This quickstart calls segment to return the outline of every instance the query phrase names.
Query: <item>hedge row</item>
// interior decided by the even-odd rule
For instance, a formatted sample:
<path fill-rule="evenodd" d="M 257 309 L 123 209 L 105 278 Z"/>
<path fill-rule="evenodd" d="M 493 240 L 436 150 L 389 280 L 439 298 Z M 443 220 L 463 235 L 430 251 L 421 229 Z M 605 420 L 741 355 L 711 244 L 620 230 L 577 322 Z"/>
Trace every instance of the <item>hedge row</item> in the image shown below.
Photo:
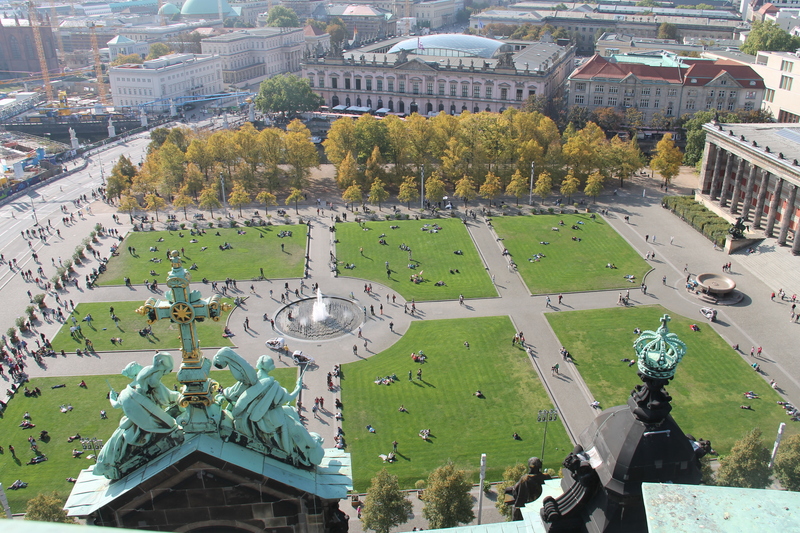
<path fill-rule="evenodd" d="M 729 222 L 715 214 L 699 203 L 695 201 L 693 196 L 665 196 L 662 200 L 662 206 L 671 211 L 698 231 L 718 246 L 723 247 L 731 225 Z"/>

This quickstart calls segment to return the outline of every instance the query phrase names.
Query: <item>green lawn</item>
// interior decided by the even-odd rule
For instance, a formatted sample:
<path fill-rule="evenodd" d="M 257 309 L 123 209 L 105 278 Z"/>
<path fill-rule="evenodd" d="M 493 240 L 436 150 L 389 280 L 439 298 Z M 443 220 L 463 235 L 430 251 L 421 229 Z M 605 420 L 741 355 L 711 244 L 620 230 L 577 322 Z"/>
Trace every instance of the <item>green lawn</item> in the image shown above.
<path fill-rule="evenodd" d="M 66 477 L 77 477 L 81 469 L 87 468 L 92 462 L 87 459 L 71 458 L 72 448 L 81 448 L 80 443 L 67 443 L 67 437 L 78 433 L 85 438 L 96 438 L 106 440 L 116 428 L 123 412 L 111 408 L 106 397 L 108 390 L 107 379 L 118 392 L 131 381 L 118 374 L 106 376 L 36 378 L 26 385 L 30 388 L 40 387 L 42 394 L 39 398 L 26 397 L 21 392 L 11 400 L 5 413 L 0 419 L 0 431 L 4 453 L 0 455 L 0 481 L 5 489 L 13 513 L 24 512 L 27 500 L 42 492 L 59 491 L 65 498 L 74 485 L 66 481 Z M 270 374 L 291 391 L 294 387 L 297 376 L 297 368 L 278 368 Z M 30 449 L 26 438 L 30 435 L 37 439 L 38 449 L 48 457 L 48 461 L 35 465 L 25 465 L 34 454 Z M 211 378 L 219 382 L 223 387 L 232 385 L 235 381 L 230 372 L 224 370 L 211 372 Z M 30 413 L 35 428 L 27 430 L 17 427 L 26 411 Z M 18 478 L 30 484 L 27 488 L 14 491 L 7 489 Z M 180 358 L 176 358 L 176 372 L 165 378 L 164 383 L 171 388 L 176 382 L 176 373 L 179 368 Z M 48 442 L 38 441 L 40 430 L 47 430 L 51 436 Z M 72 404 L 75 410 L 68 413 L 60 413 L 59 406 L 63 404 Z M 100 409 L 107 410 L 108 420 L 101 420 L 99 414 Z M 14 445 L 17 460 L 9 452 L 8 445 Z M 66 388 L 51 389 L 52 385 L 66 383 Z M 77 387 L 81 380 L 85 379 L 88 389 Z M 120 360 L 120 370 L 126 365 L 125 360 Z"/>
<path fill-rule="evenodd" d="M 500 481 L 504 469 L 518 462 L 526 463 L 531 455 L 540 455 L 544 426 L 536 422 L 538 410 L 553 407 L 524 350 L 510 346 L 515 330 L 507 317 L 474 318 L 414 322 L 407 333 L 391 348 L 370 358 L 343 366 L 342 397 L 347 449 L 353 456 L 354 488 L 364 492 L 375 473 L 385 466 L 399 478 L 401 487 L 412 488 L 416 481 L 427 477 L 431 471 L 450 459 L 469 472 L 473 481 L 478 482 L 480 457 L 483 452 L 488 455 L 487 480 Z M 560 421 L 549 425 L 544 466 L 557 469 L 572 446 Z M 399 442 L 397 463 L 384 464 L 378 455 L 391 452 L 394 439 Z M 400 381 L 388 386 L 373 383 L 377 376 L 387 376 L 396 373 Z M 422 349 L 429 358 L 425 364 L 414 363 L 409 355 Z M 417 435 L 421 429 L 431 429 L 432 442 L 425 442 Z M 423 382 L 416 379 L 417 368 L 423 368 Z M 482 391 L 486 399 L 479 399 L 472 394 L 477 390 Z M 376 428 L 376 433 L 371 433 L 365 428 L 369 424 Z M 414 372 L 413 382 L 408 381 L 408 371 Z M 512 439 L 513 432 L 518 432 L 522 440 Z M 409 413 L 397 411 L 402 403 Z"/>
<path fill-rule="evenodd" d="M 136 284 L 141 284 L 144 279 L 154 279 L 149 271 L 154 270 L 159 283 L 163 283 L 171 267 L 165 256 L 169 250 L 183 250 L 183 260 L 187 269 L 195 262 L 199 268 L 192 273 L 194 279 L 199 280 L 204 277 L 210 280 L 218 280 L 230 277 L 239 280 L 248 280 L 260 275 L 259 269 L 263 268 L 265 276 L 269 278 L 302 277 L 307 227 L 295 225 L 210 229 L 202 236 L 191 236 L 188 230 L 170 232 L 166 231 L 135 232 L 128 235 L 119 247 L 119 256 L 110 258 L 107 271 L 97 280 L 99 285 L 119 285 L 123 283 L 123 276 L 127 276 Z M 222 251 L 218 247 L 227 241 L 234 249 Z M 285 230 L 292 231 L 292 236 L 279 238 L 278 233 Z M 131 255 L 128 251 L 129 246 L 136 249 L 136 256 Z M 152 257 L 162 259 L 161 263 L 151 262 Z M 159 252 L 149 252 L 150 247 L 157 247 Z M 245 231 L 244 235 L 237 234 L 238 230 Z M 198 243 L 189 243 L 195 238 Z M 204 252 L 201 247 L 208 247 Z M 280 250 L 283 243 L 284 251 Z"/>
<path fill-rule="evenodd" d="M 696 437 L 710 440 L 719 453 L 727 453 L 738 438 L 757 425 L 768 435 L 775 431 L 780 423 L 788 421 L 783 409 L 775 403 L 780 397 L 705 321 L 689 319 L 669 312 L 661 306 L 641 307 L 550 313 L 546 316 L 562 344 L 570 351 L 583 378 L 603 408 L 624 404 L 634 386 L 641 383 L 637 375 L 637 367 L 619 361 L 623 358 L 636 359 L 632 344 L 637 337 L 632 331 L 637 327 L 643 330 L 657 330 L 661 316 L 667 312 L 672 318 L 668 326 L 687 346 L 687 352 L 677 370 L 675 378 L 666 388 L 673 398 L 673 416 L 685 433 L 691 433 Z M 755 391 L 762 399 L 748 400 L 743 397 L 743 392 Z M 700 332 L 694 332 L 688 327 L 693 323 L 699 324 Z M 791 434 L 798 431 L 793 424 L 786 427 Z M 742 404 L 750 404 L 754 410 L 739 409 Z"/>
<path fill-rule="evenodd" d="M 152 325 L 153 335 L 144 338 L 137 332 L 148 325 L 144 317 L 134 311 L 144 304 L 144 300 L 137 301 L 86 303 L 78 304 L 72 315 L 80 325 L 83 335 L 91 340 L 96 351 L 159 349 L 166 350 L 179 348 L 179 326 L 167 320 L 160 320 Z M 218 322 L 208 320 L 197 324 L 197 330 L 200 343 L 202 348 L 229 346 L 233 345 L 231 339 L 221 337 L 228 314 L 232 311 L 223 312 Z M 75 352 L 78 348 L 84 349 L 84 339 L 76 340 L 70 335 L 71 319 L 67 319 L 66 323 L 61 327 L 52 342 L 53 348 L 57 351 Z M 109 312 L 112 305 L 119 320 L 118 324 L 114 323 Z M 110 338 L 122 338 L 122 345 L 113 345 Z M 89 313 L 93 318 L 91 325 L 82 319 Z M 222 301 L 232 303 L 231 299 L 223 297 Z"/>
<path fill-rule="evenodd" d="M 649 269 L 647 262 L 612 228 L 599 216 L 593 221 L 588 214 L 564 214 L 510 217 L 497 217 L 492 220 L 498 236 L 504 239 L 504 244 L 517 264 L 521 275 L 532 294 L 557 293 L 620 288 L 640 285 L 643 276 Z M 625 279 L 625 275 L 636 275 L 636 283 L 632 284 Z M 529 260 L 536 254 L 545 254 L 538 262 Z M 608 263 L 616 264 L 616 269 L 605 268 Z M 581 242 L 573 241 L 572 237 L 580 238 Z M 552 227 L 558 227 L 560 231 L 552 231 Z M 570 229 L 575 224 L 580 230 Z M 559 226 L 561 219 L 566 225 Z M 540 242 L 550 242 L 546 246 Z"/>
<path fill-rule="evenodd" d="M 357 223 L 341 223 L 336 225 L 338 242 L 336 250 L 341 275 L 357 277 L 382 283 L 403 296 L 407 300 L 437 300 L 456 299 L 461 293 L 467 298 L 489 297 L 497 294 L 483 263 L 463 223 L 455 219 L 435 220 L 366 222 L 366 232 Z M 421 231 L 424 224 L 438 224 L 442 228 L 437 234 Z M 413 283 L 409 280 L 412 274 L 421 272 L 425 281 L 421 283 Z M 411 248 L 413 261 L 408 261 L 408 252 L 398 248 L 404 243 Z M 387 245 L 379 244 L 380 234 L 386 234 Z M 386 260 L 392 270 L 391 277 L 387 279 Z M 344 264 L 355 264 L 356 268 L 352 270 L 345 269 Z M 446 286 L 435 286 L 437 281 L 444 281 Z M 407 268 L 410 263 L 416 263 L 416 269 Z M 464 255 L 453 254 L 460 249 Z M 460 272 L 451 274 L 450 269 Z M 398 230 L 389 228 L 398 225 Z M 363 257 L 359 251 L 363 246 Z"/>

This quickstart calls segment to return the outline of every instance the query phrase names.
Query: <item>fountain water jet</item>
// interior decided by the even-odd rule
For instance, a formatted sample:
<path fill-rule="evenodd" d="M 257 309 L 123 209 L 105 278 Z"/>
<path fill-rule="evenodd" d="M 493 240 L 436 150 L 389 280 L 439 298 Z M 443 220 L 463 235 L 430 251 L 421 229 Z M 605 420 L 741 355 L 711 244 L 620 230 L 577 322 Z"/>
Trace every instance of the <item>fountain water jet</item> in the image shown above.
<path fill-rule="evenodd" d="M 322 322 L 326 320 L 329 316 L 326 304 L 323 299 L 323 295 L 318 287 L 316 300 L 313 305 L 312 317 L 315 322 Z"/>

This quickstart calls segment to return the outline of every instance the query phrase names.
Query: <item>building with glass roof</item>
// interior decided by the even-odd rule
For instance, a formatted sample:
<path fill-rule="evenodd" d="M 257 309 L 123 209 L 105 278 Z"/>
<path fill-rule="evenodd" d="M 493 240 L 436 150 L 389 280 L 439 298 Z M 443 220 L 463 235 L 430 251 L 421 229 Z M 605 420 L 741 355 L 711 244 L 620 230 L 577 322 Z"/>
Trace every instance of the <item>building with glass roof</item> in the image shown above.
<path fill-rule="evenodd" d="M 398 53 L 402 50 L 406 50 L 411 54 L 421 56 L 456 57 L 467 58 L 483 58 L 488 59 L 494 57 L 499 53 L 513 51 L 513 46 L 504 42 L 479 36 L 460 34 L 437 34 L 407 39 L 396 44 L 387 53 Z"/>

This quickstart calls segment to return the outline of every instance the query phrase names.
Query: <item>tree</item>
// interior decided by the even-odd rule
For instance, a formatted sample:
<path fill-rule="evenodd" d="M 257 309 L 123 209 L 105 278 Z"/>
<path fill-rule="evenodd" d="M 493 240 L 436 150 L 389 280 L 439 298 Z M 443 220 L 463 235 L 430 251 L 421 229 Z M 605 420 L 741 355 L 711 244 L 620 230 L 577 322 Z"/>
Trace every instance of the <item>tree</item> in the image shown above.
<path fill-rule="evenodd" d="M 416 177 L 412 176 L 405 176 L 399 188 L 398 200 L 407 204 L 407 209 L 410 209 L 410 202 L 418 200 L 420 195 Z"/>
<path fill-rule="evenodd" d="M 356 139 L 355 124 L 354 120 L 348 117 L 341 117 L 333 122 L 330 127 L 327 137 L 323 144 L 326 156 L 331 163 L 338 167 L 348 154 L 352 154 L 356 148 Z M 340 187 L 345 188 L 351 183 L 347 180 L 344 184 L 340 183 Z"/>
<path fill-rule="evenodd" d="M 503 481 L 495 487 L 498 495 L 495 505 L 500 513 L 506 520 L 511 521 L 513 512 L 513 506 L 506 505 L 504 497 L 505 490 L 514 486 L 520 479 L 524 475 L 528 473 L 528 466 L 522 463 L 518 463 L 510 467 L 506 468 L 503 474 Z"/>
<path fill-rule="evenodd" d="M 194 204 L 194 201 L 190 193 L 190 190 L 188 184 L 182 187 L 174 199 L 172 203 L 174 207 L 179 209 L 183 209 L 185 221 L 188 217 L 186 208 Z"/>
<path fill-rule="evenodd" d="M 150 45 L 149 52 L 146 58 L 148 60 L 156 59 L 163 56 L 171 53 L 172 51 L 169 46 L 161 42 L 157 42 Z"/>
<path fill-rule="evenodd" d="M 343 193 L 342 196 L 343 200 L 347 203 L 351 203 L 351 208 L 354 204 L 362 202 L 363 198 L 361 187 L 354 181 Z"/>
<path fill-rule="evenodd" d="M 389 473 L 385 467 L 373 478 L 364 503 L 361 520 L 364 528 L 380 533 L 389 533 L 390 529 L 408 522 L 408 516 L 412 509 L 412 504 L 404 494 L 400 491 L 397 477 Z"/>
<path fill-rule="evenodd" d="M 741 52 L 752 55 L 756 55 L 758 51 L 794 51 L 800 47 L 800 37 L 793 36 L 786 32 L 777 23 L 770 21 L 754 21 L 745 41 L 741 47 Z"/>
<path fill-rule="evenodd" d="M 580 182 L 571 169 L 568 174 L 564 178 L 561 183 L 560 192 L 562 196 L 567 196 L 567 203 L 571 203 L 571 197 L 578 189 L 580 185 Z"/>
<path fill-rule="evenodd" d="M 433 203 L 441 202 L 446 193 L 445 186 L 438 173 L 435 171 L 425 183 L 424 188 L 425 198 L 429 201 Z"/>
<path fill-rule="evenodd" d="M 377 203 L 380 211 L 381 209 L 381 203 L 389 198 L 389 194 L 384 187 L 382 180 L 380 178 L 376 178 L 372 183 L 369 194 L 368 198 L 371 203 Z"/>
<path fill-rule="evenodd" d="M 285 205 L 289 205 L 292 200 L 295 204 L 296 214 L 299 214 L 298 205 L 299 200 L 303 199 L 304 195 L 301 189 L 294 187 L 290 190 L 290 193 L 285 202 Z"/>
<path fill-rule="evenodd" d="M 145 209 L 148 211 L 152 211 L 155 213 L 156 221 L 159 221 L 158 216 L 159 210 L 162 210 L 167 204 L 166 200 L 162 197 L 154 193 L 152 193 L 145 196 Z"/>
<path fill-rule="evenodd" d="M 524 196 L 526 192 L 530 192 L 529 182 L 527 178 L 523 176 L 519 170 L 516 170 L 512 176 L 510 181 L 506 189 L 506 194 L 516 197 L 517 203 L 518 207 L 520 198 Z"/>
<path fill-rule="evenodd" d="M 193 163 L 189 163 L 186 168 L 184 182 L 187 189 L 187 193 L 190 194 L 195 201 L 197 200 L 199 195 L 203 188 L 205 180 L 203 175 L 199 168 Z"/>
<path fill-rule="evenodd" d="M 595 169 L 603 168 L 605 164 L 603 156 L 607 142 L 605 134 L 595 123 L 590 122 L 583 128 L 577 131 L 569 137 L 564 146 L 563 151 L 568 167 L 573 170 L 576 177 L 582 181 Z"/>
<path fill-rule="evenodd" d="M 716 478 L 717 485 L 733 487 L 763 489 L 770 485 L 770 473 L 769 469 L 770 453 L 768 449 L 763 446 L 761 429 L 754 428 L 735 443 L 729 454 L 721 459 Z"/>
<path fill-rule="evenodd" d="M 256 197 L 256 201 L 265 204 L 265 212 L 268 216 L 268 209 L 270 205 L 274 205 L 274 206 L 278 205 L 276 196 L 270 192 L 266 191 L 261 191 Z"/>
<path fill-rule="evenodd" d="M 474 200 L 477 196 L 477 192 L 475 188 L 475 185 L 472 179 L 465 175 L 455 184 L 455 188 L 454 195 L 463 199 L 466 208 L 468 201 Z"/>
<path fill-rule="evenodd" d="M 231 206 L 239 209 L 239 217 L 242 217 L 242 207 L 251 201 L 251 199 L 242 182 L 238 181 L 235 182 L 228 200 Z"/>
<path fill-rule="evenodd" d="M 337 166 L 336 179 L 337 183 L 341 189 L 346 189 L 349 185 L 358 180 L 358 166 L 352 152 L 348 152 L 344 160 Z"/>
<path fill-rule="evenodd" d="M 627 126 L 632 132 L 633 136 L 636 136 L 636 133 L 644 127 L 644 113 L 635 107 L 630 107 L 626 109 L 624 117 L 624 121 Z"/>
<path fill-rule="evenodd" d="M 158 149 L 159 163 L 160 168 L 158 189 L 161 194 L 166 197 L 171 197 L 174 192 L 179 189 L 183 182 L 185 170 L 185 154 L 172 142 L 168 140 Z"/>
<path fill-rule="evenodd" d="M 290 167 L 290 186 L 301 189 L 306 187 L 306 180 L 310 174 L 311 168 L 319 166 L 319 160 L 317 150 L 311 139 L 311 134 L 307 127 L 300 120 L 294 119 L 287 127 L 287 132 L 284 138 L 284 144 L 285 150 L 284 155 L 286 164 Z"/>
<path fill-rule="evenodd" d="M 594 198 L 595 202 L 597 198 L 603 189 L 603 185 L 604 177 L 601 172 L 594 172 L 588 177 L 586 186 L 583 192 L 588 196 Z"/>
<path fill-rule="evenodd" d="M 671 39 L 673 40 L 678 39 L 678 29 L 676 25 L 670 23 L 664 22 L 658 27 L 657 39 Z"/>
<path fill-rule="evenodd" d="M 343 44 L 348 35 L 346 26 L 340 17 L 335 17 L 331 19 L 325 30 L 330 36 L 331 46 L 336 46 L 340 51 L 343 47 Z"/>
<path fill-rule="evenodd" d="M 472 486 L 465 471 L 456 469 L 451 460 L 434 471 L 429 476 L 423 499 L 425 503 L 422 512 L 424 517 L 428 520 L 430 529 L 448 528 L 471 522 L 474 518 L 470 493 Z"/>
<path fill-rule="evenodd" d="M 269 11 L 266 25 L 270 27 L 299 27 L 300 23 L 296 12 L 292 9 L 281 5 L 276 5 Z"/>
<path fill-rule="evenodd" d="M 210 212 L 211 218 L 213 218 L 213 208 L 220 208 L 222 205 L 219 199 L 219 184 L 215 181 L 207 186 L 202 190 L 198 204 L 200 208 L 209 210 Z"/>
<path fill-rule="evenodd" d="M 380 180 L 384 177 L 383 164 L 383 159 L 379 147 L 375 145 L 370 156 L 366 162 L 365 175 L 367 184 L 373 183 L 376 180 Z"/>
<path fill-rule="evenodd" d="M 133 177 L 136 175 L 136 169 L 128 158 L 122 155 L 114 166 L 108 179 L 106 189 L 107 195 L 111 198 L 118 198 L 131 187 Z"/>
<path fill-rule="evenodd" d="M 800 491 L 800 435 L 796 434 L 783 439 L 774 463 L 774 471 L 777 478 L 785 489 L 792 491 Z"/>
<path fill-rule="evenodd" d="M 143 64 L 142 56 L 136 53 L 130 54 L 120 54 L 109 64 L 112 66 L 118 66 L 128 64 Z"/>
<path fill-rule="evenodd" d="M 128 195 L 123 196 L 120 202 L 119 209 L 128 212 L 130 219 L 131 223 L 133 223 L 133 211 L 141 207 L 135 197 L 129 194 Z"/>
<path fill-rule="evenodd" d="M 653 170 L 659 172 L 664 179 L 665 185 L 668 186 L 671 181 L 679 172 L 681 163 L 683 159 L 683 155 L 678 147 L 675 146 L 671 134 L 667 134 L 656 144 L 656 151 L 657 155 L 652 159 L 650 165 Z"/>
<path fill-rule="evenodd" d="M 263 81 L 260 86 L 258 95 L 255 100 L 255 106 L 260 111 L 270 113 L 292 114 L 317 110 L 324 102 L 322 97 L 313 92 L 307 79 L 291 74 L 281 74 Z"/>
<path fill-rule="evenodd" d="M 202 172 L 205 179 L 209 179 L 209 171 L 214 163 L 214 156 L 211 148 L 205 140 L 193 139 L 190 143 L 186 151 L 186 161 L 195 164 L 200 171 Z"/>
<path fill-rule="evenodd" d="M 604 159 L 606 161 L 605 168 L 601 170 L 608 176 L 615 176 L 619 179 L 620 187 L 624 187 L 624 180 L 628 178 L 636 171 L 645 166 L 645 161 L 637 144 L 635 138 L 628 141 L 623 141 L 616 135 L 607 146 Z"/>
<path fill-rule="evenodd" d="M 550 173 L 545 171 L 539 174 L 539 176 L 536 181 L 534 189 L 534 193 L 538 196 L 544 201 L 545 198 L 551 194 L 552 188 L 552 179 Z"/>
<path fill-rule="evenodd" d="M 503 191 L 501 179 L 492 172 L 489 172 L 480 188 L 480 195 L 489 200 L 489 204 L 491 207 L 492 200 L 496 199 Z"/>
<path fill-rule="evenodd" d="M 591 116 L 591 120 L 601 127 L 606 132 L 619 130 L 624 118 L 621 113 L 617 112 L 614 107 L 600 107 L 592 111 Z"/>
<path fill-rule="evenodd" d="M 43 522 L 68 523 L 71 524 L 77 523 L 74 518 L 67 516 L 67 512 L 63 509 L 65 502 L 62 498 L 61 499 L 56 491 L 51 494 L 41 493 L 29 500 L 26 509 L 25 520 L 31 520 Z"/>

